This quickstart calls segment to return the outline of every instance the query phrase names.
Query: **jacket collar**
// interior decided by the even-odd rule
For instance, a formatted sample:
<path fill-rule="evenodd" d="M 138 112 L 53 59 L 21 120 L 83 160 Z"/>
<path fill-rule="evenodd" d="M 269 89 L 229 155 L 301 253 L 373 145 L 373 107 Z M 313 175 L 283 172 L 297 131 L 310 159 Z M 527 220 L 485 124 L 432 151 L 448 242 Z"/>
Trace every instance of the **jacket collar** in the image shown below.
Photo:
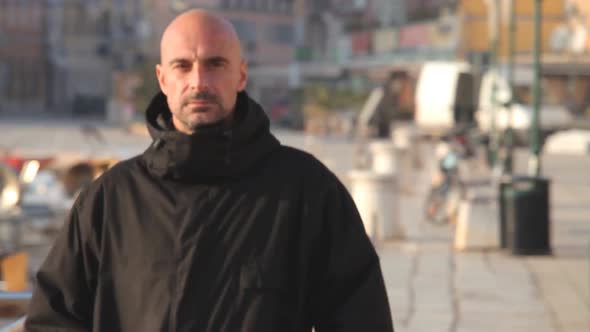
<path fill-rule="evenodd" d="M 175 130 L 171 124 L 171 113 L 168 107 L 165 94 L 159 92 L 152 100 L 146 112 L 147 128 L 154 141 L 144 153 L 143 158 L 149 171 L 156 176 L 177 180 L 204 181 L 222 178 L 234 178 L 254 169 L 257 163 L 261 161 L 280 145 L 278 141 L 270 132 L 268 119 L 261 107 L 244 92 L 238 93 L 233 119 L 229 124 L 218 124 L 203 128 L 191 135 L 187 135 Z"/>

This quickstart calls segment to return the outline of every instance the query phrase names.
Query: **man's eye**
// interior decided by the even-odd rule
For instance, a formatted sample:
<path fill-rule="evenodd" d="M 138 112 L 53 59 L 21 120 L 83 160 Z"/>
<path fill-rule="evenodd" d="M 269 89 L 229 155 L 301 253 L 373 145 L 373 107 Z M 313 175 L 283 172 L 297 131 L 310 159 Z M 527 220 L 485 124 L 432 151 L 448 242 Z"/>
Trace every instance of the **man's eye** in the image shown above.
<path fill-rule="evenodd" d="M 216 67 L 214 68 L 223 67 L 225 63 L 222 61 L 212 61 L 210 64 L 211 67 Z"/>
<path fill-rule="evenodd" d="M 186 69 L 190 68 L 190 64 L 186 63 L 178 63 L 172 68 L 179 69 Z"/>

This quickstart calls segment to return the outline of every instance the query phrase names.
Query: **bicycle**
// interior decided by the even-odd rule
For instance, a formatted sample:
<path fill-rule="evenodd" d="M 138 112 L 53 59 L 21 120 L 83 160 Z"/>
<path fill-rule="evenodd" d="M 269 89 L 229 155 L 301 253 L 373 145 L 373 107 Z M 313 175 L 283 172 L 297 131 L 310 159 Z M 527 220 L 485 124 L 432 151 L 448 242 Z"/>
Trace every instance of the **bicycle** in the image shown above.
<path fill-rule="evenodd" d="M 466 155 L 464 152 L 466 147 L 463 144 L 461 139 L 454 142 L 450 143 L 441 143 L 437 152 L 438 159 L 439 178 L 434 181 L 427 196 L 424 211 L 426 221 L 432 224 L 438 225 L 454 223 L 458 214 L 460 202 L 465 197 L 465 187 L 460 177 L 459 170 L 459 161 L 461 157 Z"/>

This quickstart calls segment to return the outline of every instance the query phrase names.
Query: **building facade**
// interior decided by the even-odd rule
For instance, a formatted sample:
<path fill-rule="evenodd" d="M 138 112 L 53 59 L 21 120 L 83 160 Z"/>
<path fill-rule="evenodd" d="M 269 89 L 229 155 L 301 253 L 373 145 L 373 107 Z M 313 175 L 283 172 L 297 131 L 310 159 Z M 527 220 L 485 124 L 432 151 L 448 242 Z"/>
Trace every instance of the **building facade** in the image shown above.
<path fill-rule="evenodd" d="M 25 0 L 13 1 L 1 0 L 0 5 L 0 112 L 14 114 L 40 113 L 51 101 L 50 93 L 48 85 L 50 78 L 50 61 L 48 57 L 48 36 L 45 29 L 45 19 L 50 6 L 50 1 L 40 0 Z"/>
<path fill-rule="evenodd" d="M 483 0 L 460 0 L 458 8 L 462 28 L 461 43 L 459 50 L 459 55 L 470 59 L 477 55 L 490 53 L 491 45 L 491 35 L 489 17 L 488 13 L 492 10 L 487 5 L 493 1 Z M 532 54 L 534 47 L 533 33 L 534 29 L 534 0 L 521 0 L 514 2 L 516 27 L 515 37 L 515 52 L 519 54 L 528 55 Z M 544 53 L 552 53 L 551 39 L 557 28 L 563 25 L 566 20 L 566 9 L 564 1 L 542 1 L 542 45 Z M 503 59 L 507 57 L 509 49 L 509 24 L 510 0 L 495 1 L 499 5 L 497 20 L 499 41 L 498 50 L 498 56 Z"/>
<path fill-rule="evenodd" d="M 173 17 L 188 8 L 203 8 L 217 12 L 228 19 L 234 24 L 243 44 L 245 55 L 251 67 L 270 65 L 287 65 L 293 61 L 295 52 L 294 3 L 290 0 L 255 1 L 247 0 L 24 0 L 0 0 L 0 112 L 16 114 L 37 113 L 88 116 L 107 116 L 109 112 L 119 113 L 122 104 L 132 103 L 135 97 L 133 91 L 137 72 L 143 69 L 148 74 L 138 79 L 154 81 L 153 67 L 159 60 L 159 45 L 162 32 Z"/>
<path fill-rule="evenodd" d="M 590 54 L 590 1 L 580 0 L 567 0 L 567 10 L 569 21 L 569 27 L 571 32 L 573 32 L 572 41 L 570 44 L 574 51 L 580 54 Z"/>
<path fill-rule="evenodd" d="M 205 0 L 169 0 L 165 1 L 143 0 L 145 8 L 150 8 L 144 12 L 149 32 L 148 41 L 145 48 L 150 58 L 155 59 L 159 58 L 159 42 L 164 29 L 175 16 L 184 11 L 191 8 L 203 8 L 217 13 L 231 21 L 234 25 L 242 42 L 246 57 L 251 65 L 280 64 L 286 64 L 292 61 L 294 50 L 293 46 L 294 36 L 294 8 L 292 0 Z"/>

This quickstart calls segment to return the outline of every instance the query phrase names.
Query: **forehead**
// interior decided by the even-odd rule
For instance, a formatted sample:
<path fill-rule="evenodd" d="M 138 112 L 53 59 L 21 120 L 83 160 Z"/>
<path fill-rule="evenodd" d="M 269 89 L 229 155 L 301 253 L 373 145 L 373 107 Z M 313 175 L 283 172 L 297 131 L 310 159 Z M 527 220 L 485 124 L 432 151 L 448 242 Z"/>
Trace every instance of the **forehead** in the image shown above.
<path fill-rule="evenodd" d="M 168 61 L 174 58 L 189 58 L 202 59 L 217 56 L 223 57 L 230 61 L 235 61 L 239 56 L 239 47 L 235 44 L 237 43 L 230 34 L 222 31 L 200 31 L 196 29 L 186 30 L 188 29 L 172 31 L 164 37 L 162 44 L 162 61 Z"/>

